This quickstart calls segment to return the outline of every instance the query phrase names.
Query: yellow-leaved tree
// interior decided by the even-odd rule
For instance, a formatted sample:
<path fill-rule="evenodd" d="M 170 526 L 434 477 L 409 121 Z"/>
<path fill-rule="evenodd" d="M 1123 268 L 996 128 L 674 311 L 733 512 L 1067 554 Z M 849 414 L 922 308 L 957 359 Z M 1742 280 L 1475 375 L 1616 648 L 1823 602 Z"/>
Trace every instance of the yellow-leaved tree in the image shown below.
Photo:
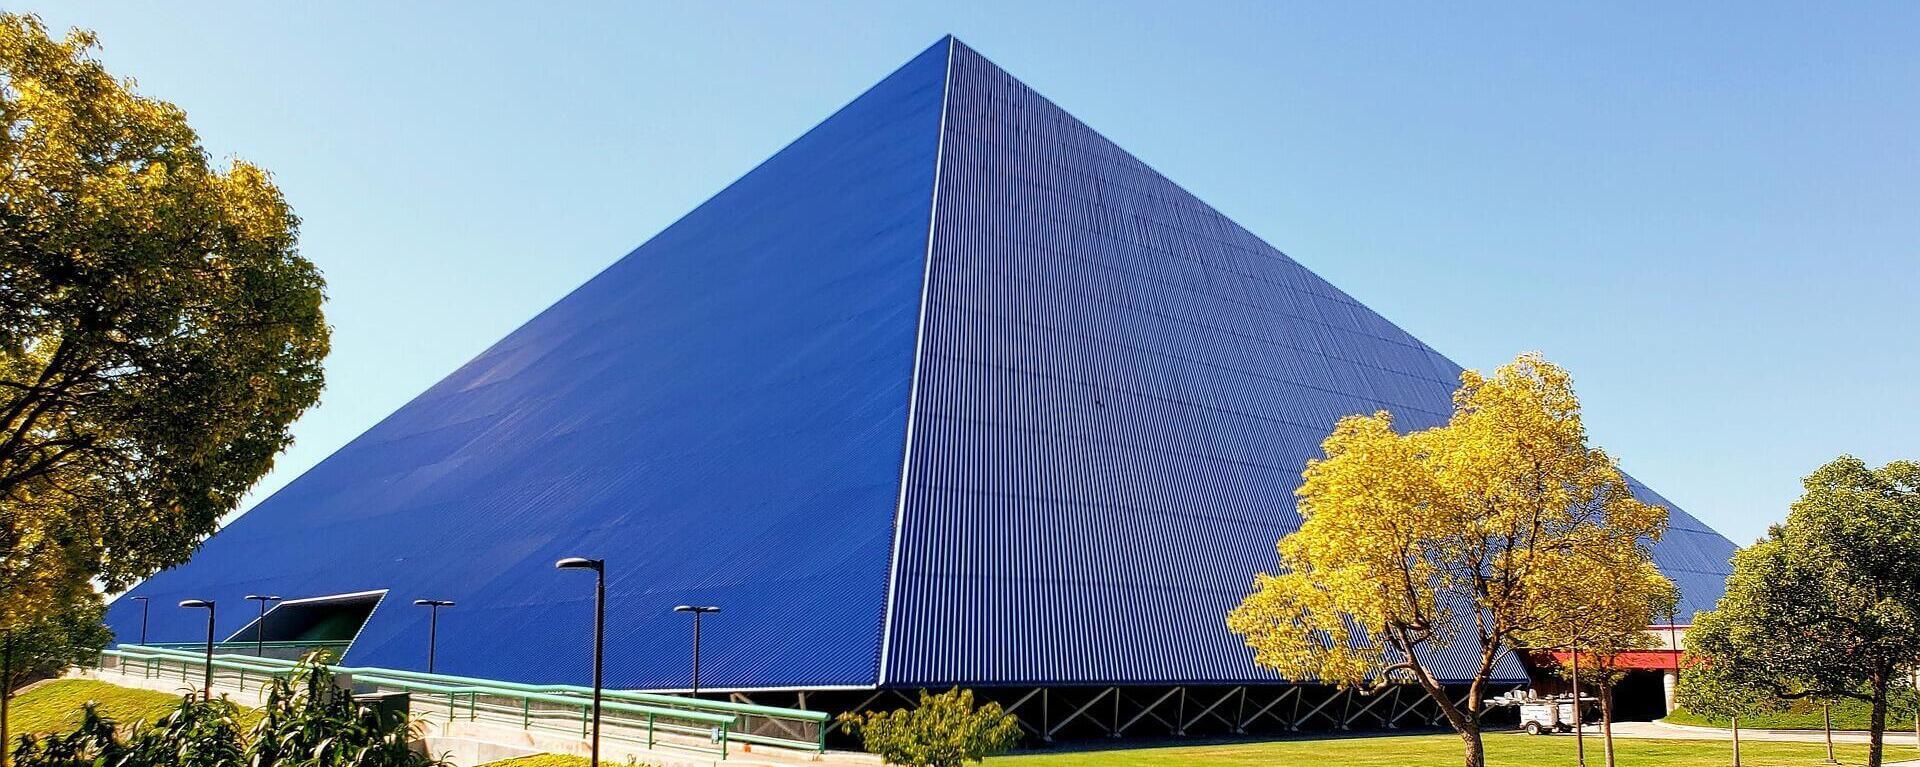
<path fill-rule="evenodd" d="M 1679 594 L 1673 583 L 1654 566 L 1644 548 L 1623 545 L 1616 547 L 1587 547 L 1564 553 L 1565 561 L 1555 569 L 1565 577 L 1541 583 L 1541 600 L 1547 612 L 1536 626 L 1515 636 L 1518 643 L 1536 649 L 1567 648 L 1570 663 L 1557 671 L 1578 689 L 1594 688 L 1600 703 L 1605 767 L 1616 765 L 1611 726 L 1614 712 L 1611 692 L 1629 670 L 1621 661 L 1629 653 L 1659 647 L 1661 641 L 1647 627 L 1672 615 Z"/>
<path fill-rule="evenodd" d="M 1555 621 L 1567 584 L 1595 590 L 1611 588 L 1616 575 L 1634 574 L 1647 558 L 1646 544 L 1664 533 L 1667 511 L 1634 499 L 1624 476 L 1606 453 L 1589 445 L 1568 373 L 1536 354 L 1526 354 L 1488 376 L 1464 371 L 1448 424 L 1407 434 L 1396 433 L 1389 413 L 1342 418 L 1323 445 L 1326 456 L 1309 462 L 1297 497 L 1302 526 L 1280 541 L 1277 572 L 1257 575 L 1251 594 L 1226 617 L 1230 628 L 1244 637 L 1259 664 L 1294 680 L 1354 686 L 1410 682 L 1424 690 L 1464 741 L 1467 767 L 1485 765 L 1479 722 L 1490 678 L 1503 654 Z M 1458 641 L 1478 650 L 1469 669 L 1441 670 L 1433 665 L 1434 654 Z"/>

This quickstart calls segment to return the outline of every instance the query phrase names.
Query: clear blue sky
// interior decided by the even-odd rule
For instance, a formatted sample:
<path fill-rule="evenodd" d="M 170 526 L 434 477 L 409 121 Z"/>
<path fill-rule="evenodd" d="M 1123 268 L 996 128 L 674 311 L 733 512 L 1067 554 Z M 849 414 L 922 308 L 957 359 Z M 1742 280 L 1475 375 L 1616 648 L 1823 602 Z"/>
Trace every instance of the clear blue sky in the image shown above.
<path fill-rule="evenodd" d="M 1743 544 L 1784 515 L 1804 473 L 1842 451 L 1874 461 L 1920 457 L 1920 50 L 1920 4 L 1796 6 L 1751 3 L 1473 9 L 1444 4 L 1334 5 L 1119 3 L 815 4 L 206 4 L 74 2 L 39 8 L 51 25 L 96 28 L 111 68 L 185 108 L 214 155 L 243 157 L 271 169 L 305 221 L 301 249 L 327 273 L 334 338 L 324 402 L 296 425 L 297 443 L 259 490 L 277 488 L 722 187 L 945 33 L 951 32 L 1247 227 L 1464 365 L 1486 368 L 1533 348 L 1574 370 L 1592 435 L 1639 477 Z"/>

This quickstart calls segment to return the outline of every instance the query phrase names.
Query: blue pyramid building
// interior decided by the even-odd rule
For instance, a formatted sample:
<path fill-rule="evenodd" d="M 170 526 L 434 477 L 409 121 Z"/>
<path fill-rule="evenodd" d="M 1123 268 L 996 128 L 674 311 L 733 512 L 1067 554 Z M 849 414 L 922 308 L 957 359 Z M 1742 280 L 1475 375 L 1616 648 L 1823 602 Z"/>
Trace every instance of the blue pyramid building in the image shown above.
<path fill-rule="evenodd" d="M 195 640 L 205 615 L 162 607 L 182 598 L 220 599 L 222 635 L 250 625 L 245 593 L 288 596 L 274 639 L 344 630 L 349 665 L 423 668 L 428 617 L 413 598 L 457 600 L 440 618 L 438 671 L 523 682 L 585 682 L 590 662 L 591 579 L 552 568 L 561 556 L 605 557 L 608 564 L 608 685 L 638 690 L 686 687 L 688 626 L 675 604 L 723 605 L 705 626 L 703 687 L 747 691 L 939 687 L 1061 687 L 1278 684 L 1222 622 L 1298 521 L 1293 494 L 1305 463 L 1340 416 L 1386 409 L 1409 429 L 1444 423 L 1461 368 L 1125 152 L 951 37 L 934 45 L 809 132 L 219 532 L 186 565 L 157 575 L 131 593 L 153 598 L 152 640 Z M 1672 530 L 1654 553 L 1684 592 L 1681 622 L 1719 597 L 1733 545 L 1671 503 L 1635 485 L 1672 511 Z M 140 609 L 121 599 L 109 622 L 123 640 L 137 635 Z M 345 614 L 299 607 L 359 605 Z"/>

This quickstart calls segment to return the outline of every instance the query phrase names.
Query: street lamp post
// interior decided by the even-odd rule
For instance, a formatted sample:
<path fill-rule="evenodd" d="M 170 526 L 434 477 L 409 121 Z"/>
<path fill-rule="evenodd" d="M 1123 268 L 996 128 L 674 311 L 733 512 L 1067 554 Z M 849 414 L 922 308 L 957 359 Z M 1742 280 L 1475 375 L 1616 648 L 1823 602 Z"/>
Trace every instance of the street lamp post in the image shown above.
<path fill-rule="evenodd" d="M 596 574 L 594 643 L 593 647 L 592 702 L 592 730 L 590 746 L 590 767 L 599 767 L 599 751 L 603 670 L 605 587 L 605 560 L 577 557 L 569 557 L 555 562 L 556 569 L 590 569 Z"/>
<path fill-rule="evenodd" d="M 1673 675 L 1672 684 L 1665 691 L 1666 707 L 1670 715 L 1677 709 L 1677 696 L 1679 679 L 1681 672 L 1681 646 L 1678 640 L 1677 631 L 1677 602 L 1670 607 L 1668 628 L 1670 648 L 1672 652 L 1673 664 Z"/>
<path fill-rule="evenodd" d="M 428 662 L 427 673 L 434 673 L 437 641 L 437 616 L 439 608 L 455 606 L 455 602 L 451 600 L 421 599 L 415 599 L 413 605 L 430 607 L 430 624 Z"/>
<path fill-rule="evenodd" d="M 145 596 L 134 596 L 130 598 L 142 604 L 142 616 L 140 632 L 140 644 L 144 646 L 147 642 L 148 613 L 150 605 L 150 598 Z"/>
<path fill-rule="evenodd" d="M 700 660 L 701 618 L 704 614 L 720 612 L 721 608 L 717 606 L 681 605 L 674 608 L 674 612 L 691 613 L 693 617 L 693 631 L 691 689 L 691 695 L 697 697 L 700 683 Z"/>
<path fill-rule="evenodd" d="M 211 687 L 213 676 L 213 655 L 215 624 L 215 602 L 211 600 L 185 600 L 178 603 L 181 608 L 203 608 L 207 610 L 208 619 L 205 646 L 205 657 L 203 691 L 203 699 L 211 701 Z"/>
<path fill-rule="evenodd" d="M 256 622 L 256 657 L 262 657 L 264 645 L 264 627 L 267 605 L 272 602 L 281 601 L 282 598 L 276 595 L 247 595 L 244 599 L 257 602 L 259 607 L 258 616 Z"/>

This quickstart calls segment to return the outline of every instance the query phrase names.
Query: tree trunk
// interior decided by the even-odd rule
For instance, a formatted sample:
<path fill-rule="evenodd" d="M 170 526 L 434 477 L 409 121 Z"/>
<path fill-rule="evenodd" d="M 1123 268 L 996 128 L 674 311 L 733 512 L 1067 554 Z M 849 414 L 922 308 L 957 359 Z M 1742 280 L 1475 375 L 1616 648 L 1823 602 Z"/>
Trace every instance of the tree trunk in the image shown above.
<path fill-rule="evenodd" d="M 1732 767 L 1741 767 L 1740 748 L 1740 741 L 1739 716 L 1736 714 L 1730 717 L 1730 721 L 1732 733 L 1732 744 L 1733 756 Z"/>
<path fill-rule="evenodd" d="M 1465 726 L 1458 728 L 1465 747 L 1464 763 L 1465 767 L 1485 767 L 1485 755 L 1480 728 L 1477 721 L 1470 721 Z"/>
<path fill-rule="evenodd" d="M 8 632 L 0 636 L 0 767 L 5 767 L 9 764 L 12 747 L 8 724 L 10 701 L 13 689 L 12 650 L 12 633 Z"/>
<path fill-rule="evenodd" d="M 1834 754 L 1832 721 L 1831 720 L 1831 700 L 1823 701 L 1823 728 L 1825 739 L 1826 756 L 1825 763 L 1830 764 L 1837 764 Z"/>
<path fill-rule="evenodd" d="M 1448 722 L 1461 737 L 1465 746 L 1465 767 L 1485 767 L 1484 747 L 1482 741 L 1477 706 L 1471 701 L 1465 710 L 1450 699 L 1444 686 L 1433 682 L 1430 677 L 1419 677 L 1421 687 L 1436 704 Z"/>
<path fill-rule="evenodd" d="M 1579 674 L 1579 662 L 1577 640 L 1571 647 L 1571 676 L 1572 702 L 1577 760 L 1578 767 L 1586 767 L 1584 745 L 1584 719 L 1581 703 L 1581 688 Z"/>
<path fill-rule="evenodd" d="M 1615 754 L 1612 730 L 1612 704 L 1611 689 L 1602 685 L 1598 691 L 1602 716 L 1602 726 L 1604 757 L 1604 764 L 1608 767 L 1615 767 Z"/>
<path fill-rule="evenodd" d="M 1886 674 L 1876 674 L 1872 680 L 1872 697 L 1867 767 L 1881 767 L 1883 756 L 1883 737 L 1886 716 L 1888 680 Z"/>

